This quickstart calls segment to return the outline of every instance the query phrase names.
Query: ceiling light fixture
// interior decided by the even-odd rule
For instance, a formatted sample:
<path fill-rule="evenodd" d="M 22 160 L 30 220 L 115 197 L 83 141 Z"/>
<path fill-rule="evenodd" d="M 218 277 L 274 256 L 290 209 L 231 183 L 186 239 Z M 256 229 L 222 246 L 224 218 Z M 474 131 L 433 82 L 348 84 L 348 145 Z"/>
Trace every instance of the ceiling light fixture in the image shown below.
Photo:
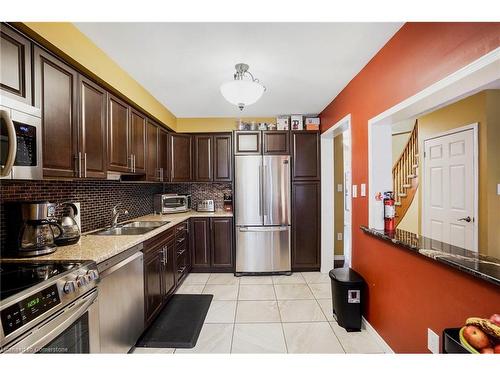
<path fill-rule="evenodd" d="M 245 108 L 244 107 L 252 104 L 258 101 L 266 90 L 266 88 L 248 71 L 249 65 L 243 63 L 235 64 L 236 73 L 234 75 L 234 80 L 222 84 L 220 88 L 221 93 L 226 100 L 231 103 L 238 106 L 241 111 Z"/>

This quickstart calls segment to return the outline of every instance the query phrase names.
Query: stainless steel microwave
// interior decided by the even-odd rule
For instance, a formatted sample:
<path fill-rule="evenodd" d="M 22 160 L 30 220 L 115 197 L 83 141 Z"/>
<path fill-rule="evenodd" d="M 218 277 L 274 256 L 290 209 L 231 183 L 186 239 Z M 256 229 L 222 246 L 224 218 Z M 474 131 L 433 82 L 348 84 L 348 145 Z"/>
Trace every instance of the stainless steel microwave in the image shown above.
<path fill-rule="evenodd" d="M 0 178 L 5 179 L 30 179 L 35 180 L 42 179 L 43 175 L 42 162 L 42 135 L 40 110 L 36 108 L 24 105 L 20 110 L 12 100 L 8 101 L 6 97 L 0 96 Z"/>
<path fill-rule="evenodd" d="M 154 196 L 154 207 L 155 213 L 161 214 L 174 213 L 185 212 L 190 209 L 190 195 L 164 194 L 158 194 Z"/>

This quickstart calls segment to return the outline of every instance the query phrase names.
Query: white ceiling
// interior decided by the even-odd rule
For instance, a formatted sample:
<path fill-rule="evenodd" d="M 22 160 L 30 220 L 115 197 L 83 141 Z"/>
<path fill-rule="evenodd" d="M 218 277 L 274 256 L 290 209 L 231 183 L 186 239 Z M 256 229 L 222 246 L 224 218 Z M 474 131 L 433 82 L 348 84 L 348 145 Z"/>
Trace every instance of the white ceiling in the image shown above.
<path fill-rule="evenodd" d="M 349 82 L 396 32 L 401 27 L 402 23 L 76 23 L 77 27 L 170 110 L 176 117 L 208 117 L 271 116 L 296 113 L 310 114 L 319 113 Z M 250 65 L 250 70 L 268 89 L 257 103 L 244 109 L 242 113 L 234 106 L 224 100 L 219 91 L 220 84 L 232 78 L 235 63 L 243 62 Z"/>

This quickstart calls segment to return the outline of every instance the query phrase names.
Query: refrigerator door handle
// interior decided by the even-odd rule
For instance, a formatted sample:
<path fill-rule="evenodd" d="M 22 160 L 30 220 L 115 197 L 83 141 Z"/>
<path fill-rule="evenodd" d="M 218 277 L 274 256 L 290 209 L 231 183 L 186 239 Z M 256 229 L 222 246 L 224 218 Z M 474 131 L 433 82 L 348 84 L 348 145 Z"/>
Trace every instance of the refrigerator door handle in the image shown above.
<path fill-rule="evenodd" d="M 280 232 L 289 230 L 289 226 L 281 226 L 279 227 L 239 227 L 239 231 L 242 232 Z"/>
<path fill-rule="evenodd" d="M 262 192 L 262 207 L 263 205 L 262 214 L 264 216 L 266 216 L 268 212 L 268 205 L 266 192 L 264 188 L 266 185 L 266 175 L 268 168 L 268 166 L 264 164 L 262 168 L 262 182 L 261 186 Z"/>
<path fill-rule="evenodd" d="M 259 215 L 261 218 L 262 220 L 263 212 L 263 207 L 262 209 L 263 203 L 263 178 L 262 173 L 263 175 L 263 169 L 262 165 L 259 165 Z"/>

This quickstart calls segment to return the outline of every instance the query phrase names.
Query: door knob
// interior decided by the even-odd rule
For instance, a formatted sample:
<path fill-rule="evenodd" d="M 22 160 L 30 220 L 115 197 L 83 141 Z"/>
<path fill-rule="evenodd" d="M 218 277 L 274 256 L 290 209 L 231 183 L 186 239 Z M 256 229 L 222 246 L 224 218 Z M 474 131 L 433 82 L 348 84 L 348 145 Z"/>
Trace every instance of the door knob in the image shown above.
<path fill-rule="evenodd" d="M 471 222 L 472 220 L 470 216 L 469 216 L 462 218 L 458 219 L 458 221 L 460 221 Z"/>

